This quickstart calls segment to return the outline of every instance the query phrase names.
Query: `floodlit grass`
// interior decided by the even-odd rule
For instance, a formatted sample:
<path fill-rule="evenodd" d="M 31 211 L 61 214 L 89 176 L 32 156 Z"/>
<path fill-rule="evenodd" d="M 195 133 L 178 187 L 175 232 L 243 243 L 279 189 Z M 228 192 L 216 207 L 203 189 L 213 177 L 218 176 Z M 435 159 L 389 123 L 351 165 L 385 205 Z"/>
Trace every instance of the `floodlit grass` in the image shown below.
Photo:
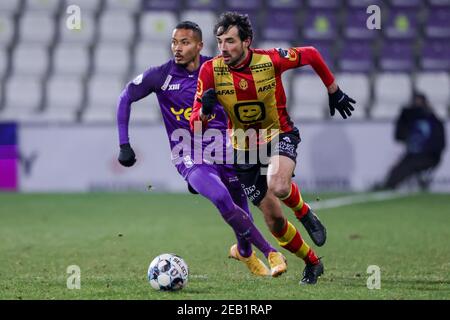
<path fill-rule="evenodd" d="M 189 195 L 146 194 L 0 194 L 0 299 L 262 299 L 450 299 L 450 196 L 435 194 L 416 195 L 398 199 L 317 211 L 329 231 L 326 245 L 316 249 L 319 256 L 323 256 L 325 273 L 316 286 L 300 286 L 298 282 L 304 265 L 302 261 L 283 249 L 288 261 L 288 272 L 279 278 L 257 278 L 251 275 L 242 263 L 227 258 L 228 249 L 235 241 L 231 228 L 224 223 L 217 210 L 204 197 Z M 154 256 L 171 251 L 184 258 L 191 270 L 188 286 L 179 292 L 158 292 L 152 289 L 146 279 L 148 265 Z M 369 290 L 366 285 L 368 265 L 378 265 L 381 270 L 381 290 Z M 81 290 L 68 290 L 66 284 L 69 275 L 66 271 L 71 264 L 81 268 Z M 274 246 L 278 247 L 264 224 L 260 213 L 256 208 L 252 208 L 256 223 Z M 299 229 L 308 243 L 312 244 L 306 232 L 287 207 L 285 212 Z M 313 206 L 317 195 L 307 197 Z M 320 195 L 323 200 L 328 195 Z"/>

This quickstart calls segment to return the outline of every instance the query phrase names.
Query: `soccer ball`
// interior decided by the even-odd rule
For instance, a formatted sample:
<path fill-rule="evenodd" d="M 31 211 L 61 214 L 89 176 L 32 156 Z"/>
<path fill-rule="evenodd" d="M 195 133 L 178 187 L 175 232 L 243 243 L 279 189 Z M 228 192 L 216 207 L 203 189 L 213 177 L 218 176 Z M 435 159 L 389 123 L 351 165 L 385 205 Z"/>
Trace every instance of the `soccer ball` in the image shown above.
<path fill-rule="evenodd" d="M 153 259 L 148 268 L 148 280 L 150 284 L 155 290 L 172 291 L 179 290 L 186 286 L 188 279 L 188 266 L 182 258 L 175 254 L 166 253 L 160 255 Z"/>

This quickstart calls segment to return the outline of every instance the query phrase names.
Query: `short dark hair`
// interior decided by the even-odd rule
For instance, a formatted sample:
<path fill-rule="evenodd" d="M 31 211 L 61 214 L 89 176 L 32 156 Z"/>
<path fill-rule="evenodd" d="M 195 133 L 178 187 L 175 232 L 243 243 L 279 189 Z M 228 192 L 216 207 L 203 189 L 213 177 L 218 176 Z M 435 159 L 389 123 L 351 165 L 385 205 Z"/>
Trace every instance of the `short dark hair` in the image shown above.
<path fill-rule="evenodd" d="M 175 29 L 185 29 L 192 30 L 199 38 L 201 42 L 202 40 L 202 31 L 198 24 L 194 22 L 190 21 L 182 21 L 176 25 Z"/>
<path fill-rule="evenodd" d="M 219 18 L 218 22 L 214 28 L 214 33 L 216 36 L 220 36 L 232 27 L 236 26 L 238 30 L 239 38 L 243 41 L 249 38 L 252 40 L 253 38 L 253 32 L 250 20 L 247 14 L 240 14 L 236 12 L 224 12 Z"/>

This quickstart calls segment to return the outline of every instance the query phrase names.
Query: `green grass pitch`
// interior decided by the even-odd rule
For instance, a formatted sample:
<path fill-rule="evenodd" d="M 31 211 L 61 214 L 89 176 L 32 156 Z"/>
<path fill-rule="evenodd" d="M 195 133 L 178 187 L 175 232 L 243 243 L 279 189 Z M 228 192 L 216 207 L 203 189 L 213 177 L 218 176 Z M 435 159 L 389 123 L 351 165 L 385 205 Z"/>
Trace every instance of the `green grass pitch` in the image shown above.
<path fill-rule="evenodd" d="M 0 197 L 0 299 L 285 299 L 450 299 L 450 195 L 438 194 L 421 194 L 393 200 L 352 205 L 338 208 L 318 210 L 318 214 L 328 229 L 328 240 L 324 247 L 316 248 L 325 265 L 325 273 L 316 286 L 300 286 L 298 282 L 304 265 L 302 261 L 282 249 L 288 260 L 288 272 L 279 278 L 257 278 L 251 275 L 242 263 L 227 258 L 228 249 L 234 242 L 233 232 L 224 222 L 215 208 L 205 199 L 199 196 L 158 194 L 154 193 L 90 194 L 16 194 L 2 193 Z M 179 292 L 157 292 L 151 288 L 146 279 L 147 267 L 154 256 L 171 251 L 183 257 L 191 269 L 188 286 Z M 368 265 L 379 265 L 381 272 L 381 289 L 369 290 L 366 285 Z M 81 289 L 68 290 L 66 284 L 69 275 L 65 272 L 69 265 L 78 265 L 81 270 Z M 278 246 L 264 224 L 260 212 L 252 208 L 256 223 L 273 245 Z M 312 244 L 306 232 L 287 208 L 286 213 L 299 229 L 307 242 Z M 305 195 L 313 206 L 317 195 Z M 337 195 L 318 195 L 324 199 Z"/>

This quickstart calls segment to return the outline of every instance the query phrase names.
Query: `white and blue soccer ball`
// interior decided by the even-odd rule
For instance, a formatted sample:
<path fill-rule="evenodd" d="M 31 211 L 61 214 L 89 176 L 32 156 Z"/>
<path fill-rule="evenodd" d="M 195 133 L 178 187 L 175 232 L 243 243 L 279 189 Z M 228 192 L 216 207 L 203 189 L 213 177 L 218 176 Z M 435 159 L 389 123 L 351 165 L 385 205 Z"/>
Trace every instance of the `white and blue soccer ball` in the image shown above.
<path fill-rule="evenodd" d="M 148 270 L 148 280 L 150 284 L 155 290 L 172 291 L 180 290 L 185 287 L 188 281 L 188 277 L 189 273 L 187 264 L 181 257 L 175 254 L 165 253 L 154 258 L 150 264 Z"/>

